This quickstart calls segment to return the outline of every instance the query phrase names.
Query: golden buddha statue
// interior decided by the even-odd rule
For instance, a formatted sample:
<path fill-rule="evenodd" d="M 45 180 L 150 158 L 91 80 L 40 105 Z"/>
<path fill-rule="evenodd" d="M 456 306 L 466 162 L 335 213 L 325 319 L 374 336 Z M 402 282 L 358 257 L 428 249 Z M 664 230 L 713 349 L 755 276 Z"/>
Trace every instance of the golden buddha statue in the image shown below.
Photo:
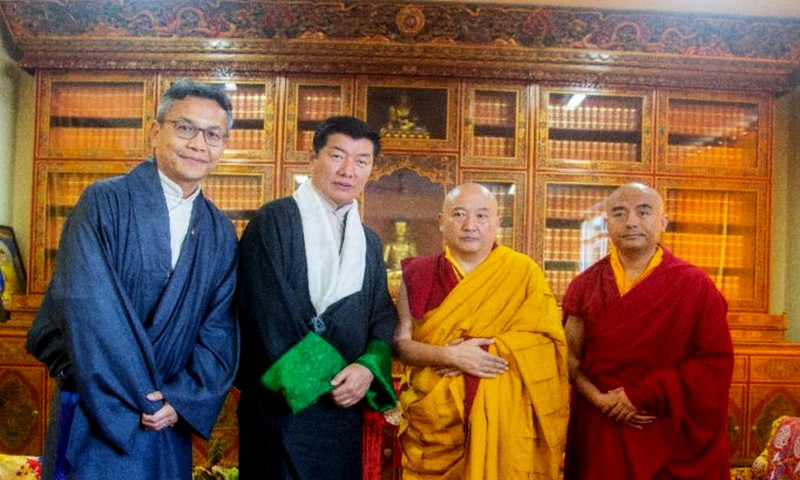
<path fill-rule="evenodd" d="M 410 96 L 406 93 L 401 93 L 398 98 L 398 103 L 390 105 L 388 112 L 388 120 L 386 124 L 380 131 L 381 137 L 396 138 L 429 138 L 430 134 L 425 126 L 418 124 L 418 119 L 412 110 Z"/>
<path fill-rule="evenodd" d="M 417 255 L 416 245 L 407 238 L 408 226 L 408 221 L 404 218 L 398 218 L 394 220 L 395 239 L 387 243 L 384 249 L 383 257 L 387 267 L 387 275 L 389 291 L 394 298 L 402 280 L 401 260 L 408 257 L 412 257 Z"/>

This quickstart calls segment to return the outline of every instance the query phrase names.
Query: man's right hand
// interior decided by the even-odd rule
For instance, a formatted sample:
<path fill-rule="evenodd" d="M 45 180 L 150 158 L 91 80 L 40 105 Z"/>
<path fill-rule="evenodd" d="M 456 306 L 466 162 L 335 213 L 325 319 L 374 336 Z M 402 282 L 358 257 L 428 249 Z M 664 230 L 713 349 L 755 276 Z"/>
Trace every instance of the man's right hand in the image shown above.
<path fill-rule="evenodd" d="M 466 339 L 458 339 L 445 347 L 449 368 L 439 369 L 441 375 L 452 376 L 460 372 L 467 373 L 480 378 L 491 378 L 508 371 L 508 361 L 496 355 L 487 352 L 481 347 L 493 344 L 494 339 L 477 337 Z"/>

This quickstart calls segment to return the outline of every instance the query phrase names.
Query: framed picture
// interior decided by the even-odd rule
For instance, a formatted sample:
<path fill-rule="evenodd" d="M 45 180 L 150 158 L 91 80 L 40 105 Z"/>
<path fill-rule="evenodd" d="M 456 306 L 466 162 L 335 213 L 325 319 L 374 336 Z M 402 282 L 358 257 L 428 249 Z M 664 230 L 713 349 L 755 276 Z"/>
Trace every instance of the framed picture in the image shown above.
<path fill-rule="evenodd" d="M 3 305 L 7 305 L 10 300 L 12 295 L 26 293 L 26 276 L 19 250 L 12 227 L 8 226 L 0 226 L 0 273 L 0 291 Z"/>
<path fill-rule="evenodd" d="M 414 150 L 422 148 L 428 150 L 441 151 L 454 150 L 457 146 L 457 134 L 458 88 L 457 84 L 429 84 L 422 81 L 399 84 L 386 84 L 378 80 L 366 80 L 359 83 L 357 116 L 364 119 L 376 131 L 380 133 L 384 148 L 391 150 Z"/>

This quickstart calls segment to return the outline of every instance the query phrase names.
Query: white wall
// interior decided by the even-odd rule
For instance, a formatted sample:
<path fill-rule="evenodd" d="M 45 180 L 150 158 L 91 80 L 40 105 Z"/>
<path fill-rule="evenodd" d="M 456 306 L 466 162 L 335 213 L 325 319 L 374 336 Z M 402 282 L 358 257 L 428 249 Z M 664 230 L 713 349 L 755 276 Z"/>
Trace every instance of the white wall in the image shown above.
<path fill-rule="evenodd" d="M 773 177 L 772 228 L 772 247 L 773 255 L 771 263 L 770 313 L 787 312 L 788 318 L 787 341 L 800 341 L 800 216 L 797 211 L 800 204 L 800 87 L 796 87 L 793 92 L 778 99 L 776 103 L 775 132 L 775 161 Z"/>
<path fill-rule="evenodd" d="M 0 47 L 0 225 L 12 225 L 28 274 L 30 270 L 27 264 L 28 256 L 30 221 L 34 120 L 34 83 L 33 76 L 18 68 L 17 64 L 8 56 L 4 49 Z"/>
<path fill-rule="evenodd" d="M 17 73 L 15 63 L 9 58 L 4 49 L 0 48 L 0 225 L 10 225 L 12 218 L 13 199 L 12 192 L 12 174 L 14 163 L 13 154 L 14 150 L 16 107 L 16 81 Z"/>

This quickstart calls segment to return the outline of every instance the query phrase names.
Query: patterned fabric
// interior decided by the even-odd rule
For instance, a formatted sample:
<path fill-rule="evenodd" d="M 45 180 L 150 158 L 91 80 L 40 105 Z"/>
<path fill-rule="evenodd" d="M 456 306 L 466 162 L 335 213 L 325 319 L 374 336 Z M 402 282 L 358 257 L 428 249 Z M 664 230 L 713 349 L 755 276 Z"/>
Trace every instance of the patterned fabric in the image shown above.
<path fill-rule="evenodd" d="M 0 478 L 6 479 L 25 480 L 39 480 L 41 476 L 41 466 L 39 457 L 19 455 L 9 455 L 0 453 Z"/>
<path fill-rule="evenodd" d="M 777 418 L 773 424 L 772 432 L 769 443 L 763 452 L 755 461 L 753 466 L 754 478 L 759 478 L 767 480 L 800 480 L 800 417 L 784 417 Z"/>

